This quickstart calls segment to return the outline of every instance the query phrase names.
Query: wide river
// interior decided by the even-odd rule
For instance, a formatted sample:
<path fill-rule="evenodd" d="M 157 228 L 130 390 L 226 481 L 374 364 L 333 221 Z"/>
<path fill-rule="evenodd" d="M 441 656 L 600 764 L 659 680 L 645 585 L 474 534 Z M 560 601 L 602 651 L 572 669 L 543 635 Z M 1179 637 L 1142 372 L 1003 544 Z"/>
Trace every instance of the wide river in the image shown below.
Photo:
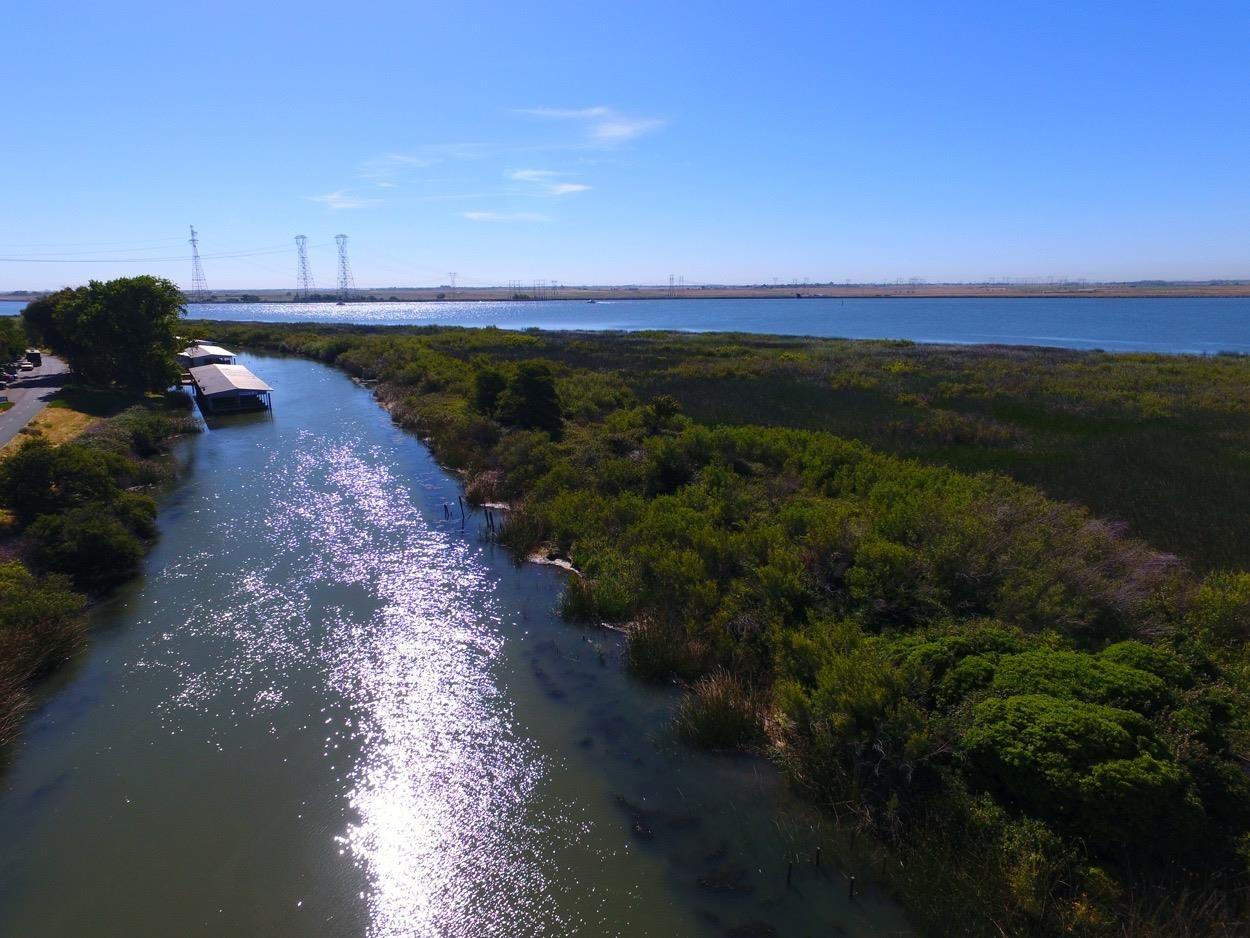
<path fill-rule="evenodd" d="M 32 938 L 73 935 L 456 936 L 601 935 L 894 935 L 908 932 L 900 910 L 872 883 L 872 861 L 845 857 L 829 817 L 801 803 L 763 760 L 690 751 L 673 740 L 669 727 L 676 691 L 640 683 L 624 672 L 616 633 L 566 624 L 553 612 L 565 573 L 548 567 L 518 566 L 484 539 L 481 515 L 458 518 L 457 485 L 416 438 L 396 428 L 368 392 L 328 367 L 298 359 L 248 356 L 242 360 L 276 388 L 274 414 L 228 419 L 179 445 L 184 477 L 163 501 L 160 539 L 138 579 L 96 609 L 90 646 L 43 696 L 0 786 L 0 934 Z M 846 873 L 857 874 L 860 895 L 849 900 Z"/>
<path fill-rule="evenodd" d="M 1069 348 L 1176 353 L 1250 352 L 1250 298 L 908 298 L 792 299 L 674 299 L 601 301 L 469 302 L 392 302 L 333 304 L 191 304 L 189 313 L 192 318 L 286 322 L 327 322 L 384 325 L 426 325 L 495 326 L 516 329 L 739 331 L 753 333 L 854 338 L 899 338 L 922 342 L 1056 346 Z M 24 304 L 0 301 L 0 314 L 16 315 Z"/>

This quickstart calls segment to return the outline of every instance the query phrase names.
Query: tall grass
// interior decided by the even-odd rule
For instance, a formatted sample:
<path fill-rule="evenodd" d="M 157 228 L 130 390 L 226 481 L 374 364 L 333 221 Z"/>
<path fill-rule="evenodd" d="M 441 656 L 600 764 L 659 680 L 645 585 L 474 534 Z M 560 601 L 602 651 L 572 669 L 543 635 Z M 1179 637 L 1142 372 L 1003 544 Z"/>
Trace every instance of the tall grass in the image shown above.
<path fill-rule="evenodd" d="M 696 681 L 683 699 L 674 722 L 675 731 L 680 738 L 693 745 L 716 750 L 747 749 L 759 743 L 763 736 L 761 715 L 762 710 L 756 693 L 742 680 L 724 669 L 718 669 Z"/>

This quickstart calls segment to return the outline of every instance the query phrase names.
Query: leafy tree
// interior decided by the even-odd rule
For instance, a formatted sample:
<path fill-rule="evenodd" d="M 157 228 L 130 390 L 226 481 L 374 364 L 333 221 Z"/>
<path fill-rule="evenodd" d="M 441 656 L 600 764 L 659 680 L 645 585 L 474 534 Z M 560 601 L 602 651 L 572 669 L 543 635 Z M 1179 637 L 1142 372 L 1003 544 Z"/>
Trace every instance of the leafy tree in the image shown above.
<path fill-rule="evenodd" d="M 0 463 L 0 504 L 11 510 L 21 523 L 27 524 L 39 516 L 94 502 L 111 500 L 118 491 L 117 480 L 128 467 L 124 457 L 77 444 L 54 447 L 44 439 L 31 439 L 17 453 Z"/>
<path fill-rule="evenodd" d="M 67 344 L 56 321 L 56 312 L 60 305 L 72 299 L 77 290 L 68 288 L 29 302 L 21 314 L 26 331 L 34 343 L 58 350 L 64 350 Z"/>
<path fill-rule="evenodd" d="M 65 354 L 73 370 L 89 383 L 120 384 L 134 391 L 163 390 L 178 378 L 174 357 L 177 347 L 176 334 L 180 318 L 185 312 L 181 290 L 168 280 L 147 275 L 104 282 L 92 280 L 87 287 L 59 293 L 52 298 L 51 330 L 46 325 L 46 308 L 40 307 L 28 321 L 34 323 L 32 331 L 40 333 L 54 350 Z"/>
<path fill-rule="evenodd" d="M 18 319 L 11 317 L 0 317 L 0 362 L 6 362 L 18 358 L 22 353 L 25 347 L 25 336 Z"/>
<path fill-rule="evenodd" d="M 111 513 L 95 505 L 70 509 L 58 514 L 41 516 L 27 529 L 34 545 L 33 554 L 37 563 L 45 569 L 70 576 L 76 585 L 86 590 L 102 590 L 126 579 L 134 574 L 143 555 L 143 546 L 139 538 L 121 521 Z"/>
<path fill-rule="evenodd" d="M 558 439 L 562 430 L 562 410 L 556 393 L 554 377 L 549 366 L 541 361 L 527 361 L 520 364 L 499 398 L 498 417 L 504 424 L 525 429 L 541 430 Z"/>
<path fill-rule="evenodd" d="M 474 394 L 473 399 L 474 407 L 481 413 L 487 416 L 494 417 L 497 411 L 500 397 L 507 386 L 507 379 L 499 369 L 491 367 L 485 367 L 478 370 L 474 376 Z"/>

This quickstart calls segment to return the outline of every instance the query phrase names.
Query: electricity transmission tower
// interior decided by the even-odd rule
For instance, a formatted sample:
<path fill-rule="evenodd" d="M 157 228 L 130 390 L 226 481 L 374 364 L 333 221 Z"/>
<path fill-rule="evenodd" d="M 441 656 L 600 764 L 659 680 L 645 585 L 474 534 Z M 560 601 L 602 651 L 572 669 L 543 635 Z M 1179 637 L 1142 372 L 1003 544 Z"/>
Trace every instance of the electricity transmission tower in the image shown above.
<path fill-rule="evenodd" d="M 350 266 L 348 259 L 346 246 L 348 238 L 344 233 L 335 236 L 338 252 L 338 284 L 339 300 L 343 302 L 349 299 L 355 288 Z"/>
<path fill-rule="evenodd" d="M 190 295 L 194 301 L 203 301 L 207 295 L 207 285 L 198 250 L 198 238 L 194 226 L 190 226 L 190 242 L 192 253 L 192 281 Z"/>
<path fill-rule="evenodd" d="M 297 280 L 296 295 L 297 299 L 309 300 L 315 288 L 313 278 L 308 261 L 306 245 L 307 237 L 299 234 L 295 239 L 297 250 Z"/>
<path fill-rule="evenodd" d="M 454 300 L 455 298 L 457 272 L 449 272 L 450 298 Z"/>

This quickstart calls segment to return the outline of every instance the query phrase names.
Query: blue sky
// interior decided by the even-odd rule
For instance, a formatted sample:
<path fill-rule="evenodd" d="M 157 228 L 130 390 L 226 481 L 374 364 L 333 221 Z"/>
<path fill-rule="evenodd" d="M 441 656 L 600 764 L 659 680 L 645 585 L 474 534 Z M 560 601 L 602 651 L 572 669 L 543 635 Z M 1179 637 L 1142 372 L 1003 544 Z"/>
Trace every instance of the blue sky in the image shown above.
<path fill-rule="evenodd" d="M 152 271 L 188 283 L 186 225 L 197 225 L 209 287 L 284 287 L 295 280 L 294 234 L 307 234 L 317 283 L 334 282 L 334 234 L 346 232 L 358 285 L 438 285 L 454 270 L 465 285 L 541 280 L 569 282 L 740 282 L 1048 277 L 1104 279 L 1250 277 L 1250 3 L 1234 3 L 575 3 L 68 3 L 8 5 L 0 70 L 7 96 L 0 152 L 0 258 L 0 289 L 54 287 L 95 277 Z"/>

